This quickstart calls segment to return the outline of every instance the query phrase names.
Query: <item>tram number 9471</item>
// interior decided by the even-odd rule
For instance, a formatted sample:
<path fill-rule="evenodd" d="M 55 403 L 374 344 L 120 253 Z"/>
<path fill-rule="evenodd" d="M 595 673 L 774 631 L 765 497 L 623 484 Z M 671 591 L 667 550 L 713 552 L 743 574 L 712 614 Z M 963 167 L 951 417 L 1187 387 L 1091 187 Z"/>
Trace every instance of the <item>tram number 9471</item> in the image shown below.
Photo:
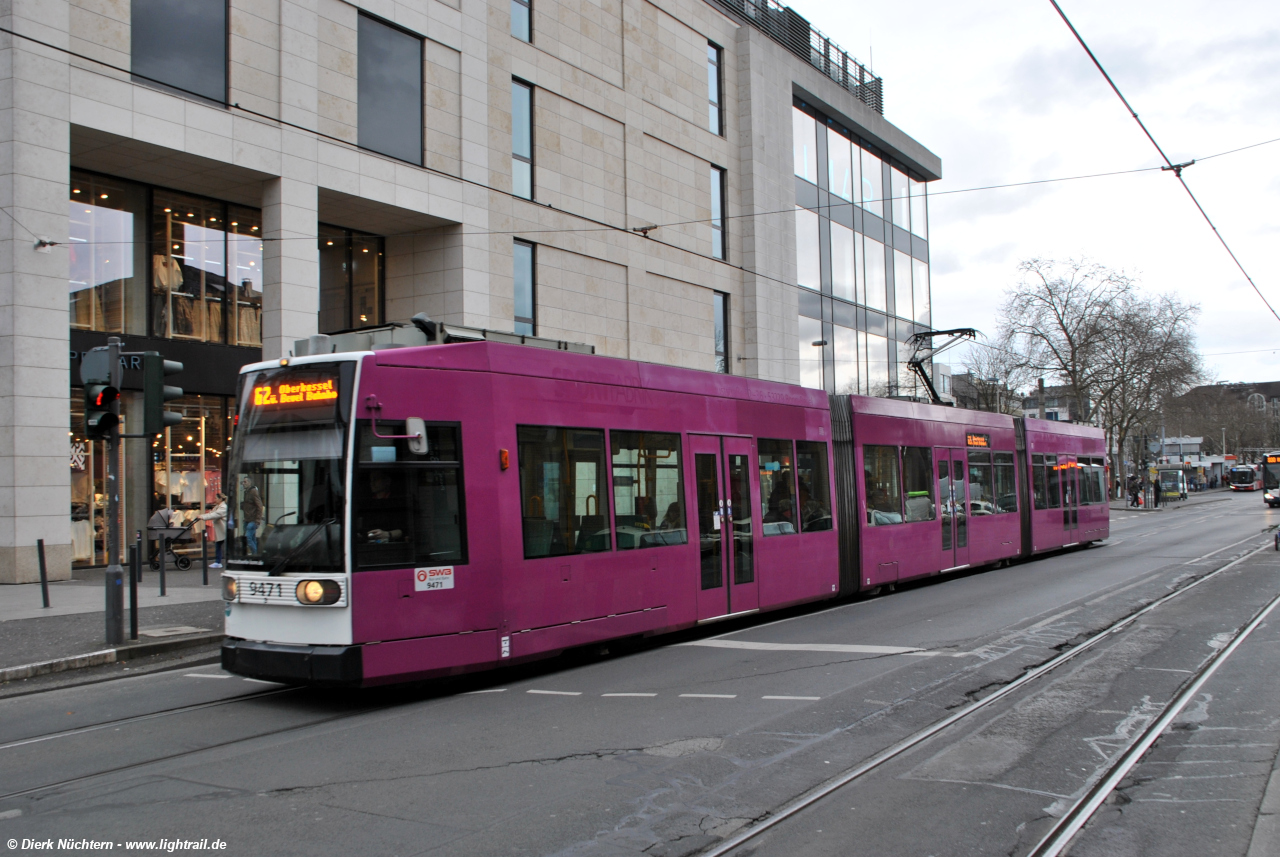
<path fill-rule="evenodd" d="M 250 580 L 245 582 L 247 585 L 247 591 L 245 594 L 251 597 L 259 597 L 268 598 L 272 597 L 283 598 L 286 594 L 283 582 L 254 581 Z"/>
<path fill-rule="evenodd" d="M 449 589 L 454 588 L 454 566 L 419 568 L 414 569 L 415 591 L 427 591 Z"/>

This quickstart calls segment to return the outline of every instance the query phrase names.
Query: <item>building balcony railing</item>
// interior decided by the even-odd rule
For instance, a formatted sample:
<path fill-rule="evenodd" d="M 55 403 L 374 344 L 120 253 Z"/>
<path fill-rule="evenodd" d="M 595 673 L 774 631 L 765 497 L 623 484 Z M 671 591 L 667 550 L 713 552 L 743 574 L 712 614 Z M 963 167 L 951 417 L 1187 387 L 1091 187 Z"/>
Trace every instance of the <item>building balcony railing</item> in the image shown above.
<path fill-rule="evenodd" d="M 882 78 L 876 77 L 861 64 L 792 9 L 781 5 L 774 0 L 716 0 L 717 4 L 741 16 L 796 55 L 810 64 L 880 114 L 884 113 Z"/>

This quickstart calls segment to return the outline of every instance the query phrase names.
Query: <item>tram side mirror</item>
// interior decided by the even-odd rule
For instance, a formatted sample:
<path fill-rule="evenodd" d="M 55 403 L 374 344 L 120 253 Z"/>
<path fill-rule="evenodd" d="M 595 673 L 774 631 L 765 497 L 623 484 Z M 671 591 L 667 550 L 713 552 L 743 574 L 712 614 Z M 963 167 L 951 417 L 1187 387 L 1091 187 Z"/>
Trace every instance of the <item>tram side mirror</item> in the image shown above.
<path fill-rule="evenodd" d="M 425 455 L 430 451 L 426 431 L 425 422 L 422 418 L 411 417 L 406 420 L 406 432 L 409 436 L 408 443 L 409 451 L 416 455 Z"/>

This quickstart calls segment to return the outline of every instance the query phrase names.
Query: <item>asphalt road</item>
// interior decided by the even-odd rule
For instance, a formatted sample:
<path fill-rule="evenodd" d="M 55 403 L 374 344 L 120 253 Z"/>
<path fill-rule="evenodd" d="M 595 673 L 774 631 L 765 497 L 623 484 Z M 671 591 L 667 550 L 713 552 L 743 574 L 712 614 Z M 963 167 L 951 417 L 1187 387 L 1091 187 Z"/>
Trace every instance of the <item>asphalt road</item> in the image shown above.
<path fill-rule="evenodd" d="M 804 793 L 1146 604 L 1266 543 L 1279 516 L 1253 495 L 1220 495 L 1163 513 L 1114 513 L 1111 542 L 1011 567 L 909 586 L 887 596 L 706 629 L 665 646 L 496 673 L 465 683 L 371 693 L 328 693 L 250 682 L 205 665 L 0 700 L 0 839 L 223 840 L 228 854 L 685 855 L 708 850 L 774 814 Z M 736 852 L 744 854 L 1024 854 L 1207 659 L 1280 588 L 1280 557 L 1266 549 L 1163 605 L 1079 657 L 780 823 Z M 1241 645 L 1072 845 L 1071 854 L 1249 854 L 1259 808 L 1280 747 L 1280 688 L 1272 678 L 1280 664 L 1280 621 L 1272 621 Z"/>

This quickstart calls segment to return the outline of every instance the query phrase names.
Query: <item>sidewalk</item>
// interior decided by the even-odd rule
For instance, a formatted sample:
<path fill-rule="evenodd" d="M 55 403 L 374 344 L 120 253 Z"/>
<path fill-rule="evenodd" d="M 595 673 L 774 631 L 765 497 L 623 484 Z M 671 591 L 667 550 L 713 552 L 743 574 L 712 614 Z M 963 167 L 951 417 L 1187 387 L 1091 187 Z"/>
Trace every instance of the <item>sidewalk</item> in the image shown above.
<path fill-rule="evenodd" d="M 40 584 L 25 584 L 0 587 L 0 669 L 68 658 L 111 649 L 105 642 L 105 620 L 103 568 L 76 572 L 79 579 L 49 583 L 50 608 L 42 608 Z M 217 570 L 211 570 L 209 586 L 201 586 L 201 572 L 196 570 L 167 572 L 165 597 L 159 596 L 159 573 L 147 570 L 139 587 L 139 640 L 128 640 L 130 619 L 127 580 L 124 595 L 124 649 L 141 646 L 139 652 L 153 650 L 160 641 L 177 646 L 198 643 L 209 644 L 223 629 L 223 609 Z"/>
<path fill-rule="evenodd" d="M 1189 493 L 1186 501 L 1178 500 L 1164 502 L 1157 508 L 1145 505 L 1141 507 L 1130 507 L 1128 498 L 1110 501 L 1109 506 L 1112 511 L 1145 512 L 1156 512 L 1193 506 L 1208 502 L 1224 501 L 1234 495 L 1230 488 L 1219 488 L 1199 492 Z"/>

